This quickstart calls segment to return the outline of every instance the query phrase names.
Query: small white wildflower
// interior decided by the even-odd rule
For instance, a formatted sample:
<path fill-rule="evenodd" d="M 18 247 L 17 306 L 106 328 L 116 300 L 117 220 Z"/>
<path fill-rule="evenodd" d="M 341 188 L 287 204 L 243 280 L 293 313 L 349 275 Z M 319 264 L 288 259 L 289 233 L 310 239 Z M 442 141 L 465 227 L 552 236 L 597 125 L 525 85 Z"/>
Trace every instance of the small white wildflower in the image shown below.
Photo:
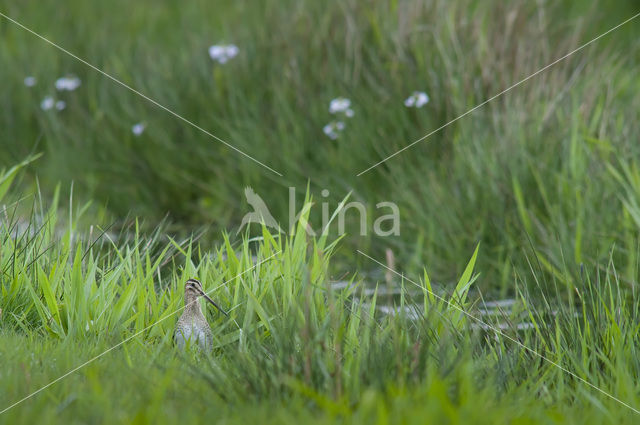
<path fill-rule="evenodd" d="M 326 135 L 333 140 L 337 139 L 338 136 L 336 132 L 335 132 L 332 124 L 328 124 L 323 127 L 323 131 L 325 134 Z"/>
<path fill-rule="evenodd" d="M 40 105 L 41 109 L 45 111 L 49 110 L 54 107 L 55 102 L 53 98 L 51 96 L 47 96 L 42 100 Z"/>
<path fill-rule="evenodd" d="M 221 64 L 223 64 L 234 57 L 239 53 L 239 48 L 235 45 L 214 45 L 209 47 L 209 54 L 211 58 Z"/>
<path fill-rule="evenodd" d="M 354 116 L 354 112 L 352 108 L 351 110 L 350 108 L 345 111 L 345 113 L 346 117 L 350 118 Z"/>
<path fill-rule="evenodd" d="M 225 51 L 226 49 L 226 54 L 228 58 L 232 58 L 236 56 L 239 52 L 239 48 L 235 45 L 227 45 Z"/>
<path fill-rule="evenodd" d="M 55 86 L 58 91 L 72 91 L 76 89 L 80 86 L 81 82 L 79 78 L 74 76 L 69 76 L 67 77 L 62 77 L 56 80 Z"/>
<path fill-rule="evenodd" d="M 329 108 L 329 112 L 333 114 L 344 112 L 345 112 L 350 109 L 349 108 L 351 104 L 350 100 L 346 98 L 339 97 L 332 100 L 331 100 Z"/>
<path fill-rule="evenodd" d="M 337 139 L 338 137 L 338 132 L 343 131 L 345 127 L 345 123 L 341 121 L 333 121 L 323 127 L 323 131 L 327 136 L 333 140 Z"/>
<path fill-rule="evenodd" d="M 219 60 L 224 54 L 225 49 L 224 46 L 217 45 L 213 45 L 209 47 L 209 53 L 210 57 L 214 60 Z"/>
<path fill-rule="evenodd" d="M 32 76 L 28 76 L 24 78 L 24 85 L 28 87 L 34 87 L 37 82 L 36 78 Z"/>
<path fill-rule="evenodd" d="M 60 111 L 64 110 L 66 107 L 66 102 L 60 100 L 55 103 L 55 108 Z"/>
<path fill-rule="evenodd" d="M 136 136 L 140 136 L 144 131 L 146 127 L 147 126 L 143 123 L 138 123 L 134 125 L 133 125 L 131 130 L 134 135 Z"/>
<path fill-rule="evenodd" d="M 423 106 L 429 102 L 429 98 L 427 94 L 423 92 L 419 92 L 418 94 L 417 92 L 417 96 L 415 104 L 417 108 L 419 108 Z"/>
<path fill-rule="evenodd" d="M 413 107 L 420 108 L 429 102 L 429 96 L 425 92 L 421 92 L 415 91 L 412 95 L 405 100 L 404 103 L 406 107 Z"/>

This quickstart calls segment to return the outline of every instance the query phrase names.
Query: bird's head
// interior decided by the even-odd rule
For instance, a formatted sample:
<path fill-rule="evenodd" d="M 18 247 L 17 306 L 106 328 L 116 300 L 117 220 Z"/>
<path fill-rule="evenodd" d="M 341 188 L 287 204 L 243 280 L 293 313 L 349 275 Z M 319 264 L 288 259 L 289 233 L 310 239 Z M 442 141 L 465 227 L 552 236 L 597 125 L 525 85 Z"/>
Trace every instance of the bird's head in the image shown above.
<path fill-rule="evenodd" d="M 185 285 L 185 305 L 188 306 L 193 304 L 196 305 L 195 302 L 198 297 L 204 297 L 207 301 L 213 305 L 221 312 L 228 317 L 227 313 L 205 293 L 202 288 L 202 284 L 196 279 L 188 279 Z"/>

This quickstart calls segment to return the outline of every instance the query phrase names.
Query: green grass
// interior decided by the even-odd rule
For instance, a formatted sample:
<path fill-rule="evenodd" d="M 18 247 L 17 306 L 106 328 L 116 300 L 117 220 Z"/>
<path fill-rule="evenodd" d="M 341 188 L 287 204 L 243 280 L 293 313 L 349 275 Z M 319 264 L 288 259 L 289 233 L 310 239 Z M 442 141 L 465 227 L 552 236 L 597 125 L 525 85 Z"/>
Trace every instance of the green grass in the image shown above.
<path fill-rule="evenodd" d="M 0 410 L 127 338 L 131 340 L 0 416 L 0 423 L 119 423 L 200 422 L 204 416 L 224 422 L 485 423 L 636 423 L 637 414 L 512 341 L 509 336 L 635 408 L 640 408 L 638 345 L 638 273 L 640 261 L 640 124 L 638 20 L 630 23 L 364 175 L 358 173 L 638 12 L 633 1 L 340 1 L 188 2 L 66 1 L 0 2 L 0 10 L 282 173 L 282 178 L 236 153 L 4 19 L 0 23 L 0 307 Z M 358 236 L 355 215 L 349 215 L 347 234 L 339 238 L 335 222 L 326 237 L 311 238 L 302 231 L 277 235 L 254 225 L 247 234 L 235 234 L 247 209 L 243 187 L 254 187 L 284 229 L 288 227 L 289 185 L 297 188 L 297 212 L 312 198 L 317 202 L 307 212 L 311 225 L 318 229 L 324 201 L 332 212 L 345 197 L 367 204 L 370 231 L 379 201 L 395 201 L 401 213 L 401 234 L 396 237 Z M 231 320 L 209 310 L 216 348 L 210 356 L 177 352 L 170 342 L 185 279 L 198 276 L 214 299 L 231 312 Z M 515 306 L 500 316 L 481 316 L 495 325 L 507 325 L 503 336 L 480 328 L 459 310 L 428 293 L 427 288 L 473 315 L 481 315 L 481 299 L 515 298 Z M 331 98 L 350 97 L 355 112 L 338 140 L 327 139 L 321 128 L 334 118 L 327 110 Z M 224 66 L 215 66 L 206 48 L 220 42 L 237 44 L 241 53 Z M 386 250 L 394 252 L 395 268 L 409 278 L 385 280 L 380 267 L 355 249 L 384 262 Z M 71 72 L 83 81 L 74 92 L 55 93 L 54 80 Z M 432 100 L 422 109 L 406 109 L 402 101 L 415 90 L 425 90 Z M 47 94 L 67 101 L 65 111 L 41 111 L 39 104 Z M 148 125 L 142 137 L 133 137 L 130 126 L 142 121 Z M 414 313 L 383 315 L 377 305 Z M 347 279 L 355 288 L 335 289 L 329 283 Z M 39 81 L 29 89 L 22 82 L 27 74 Z M 395 298 L 383 294 L 387 288 L 398 290 Z"/>
<path fill-rule="evenodd" d="M 481 315 L 468 294 L 478 276 L 472 275 L 478 251 L 472 257 L 450 297 L 432 285 L 426 274 L 420 283 L 423 301 L 414 305 L 410 280 L 399 281 L 403 296 L 391 303 L 377 295 L 366 295 L 358 277 L 352 281 L 356 286 L 337 290 L 330 283 L 328 272 L 338 241 L 309 238 L 301 225 L 292 237 L 280 237 L 263 229 L 262 236 L 232 246 L 227 237 L 218 248 L 203 251 L 199 242 L 173 240 L 159 229 L 146 238 L 137 234 L 115 236 L 83 234 L 73 219 L 65 224 L 57 215 L 55 205 L 47 211 L 36 203 L 28 225 L 23 227 L 13 213 L 19 206 L 9 209 L 0 232 L 2 281 L 0 345 L 0 394 L 5 408 L 100 354 L 99 358 L 0 415 L 1 423 L 82 423 L 98 421 L 113 423 L 196 423 L 209 416 L 228 423 L 266 419 L 275 423 L 323 422 L 421 422 L 424 418 L 451 423 L 558 423 L 590 421 L 633 424 L 637 414 L 577 379 L 581 378 L 635 407 L 640 405 L 637 380 L 640 370 L 637 351 L 638 305 L 637 292 L 626 290 L 611 262 L 604 271 L 590 270 L 573 287 L 575 303 L 563 302 L 563 293 L 552 293 L 542 300 L 528 293 L 526 277 L 517 280 L 520 290 L 516 309 L 496 318 L 483 317 L 495 326 L 505 322 L 514 324 L 500 333 L 480 329 L 461 309 L 476 317 Z M 231 312 L 228 319 L 209 309 L 208 315 L 214 331 L 213 353 L 179 352 L 170 341 L 182 300 L 182 283 L 192 275 L 200 278 L 211 296 Z M 399 310 L 411 306 L 419 317 L 381 314 L 374 307 L 382 302 Z M 523 320 L 534 324 L 534 330 L 517 331 L 515 325 Z M 575 372 L 574 378 L 556 366 Z"/>

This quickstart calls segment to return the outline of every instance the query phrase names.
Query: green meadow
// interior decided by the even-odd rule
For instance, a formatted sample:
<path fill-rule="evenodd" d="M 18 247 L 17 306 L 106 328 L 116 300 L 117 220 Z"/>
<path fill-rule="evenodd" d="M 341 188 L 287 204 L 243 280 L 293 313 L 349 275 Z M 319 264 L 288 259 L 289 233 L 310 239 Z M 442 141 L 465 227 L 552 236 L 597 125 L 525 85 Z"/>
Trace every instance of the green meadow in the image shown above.
<path fill-rule="evenodd" d="M 0 2 L 0 158 L 0 424 L 363 423 L 530 424 L 637 423 L 640 417 L 640 78 L 640 19 L 635 1 L 400 0 L 177 2 L 143 0 Z M 213 351 L 179 350 L 173 345 L 173 330 L 184 305 L 184 282 L 198 277 L 207 293 L 229 313 L 229 318 L 201 303 L 213 333 Z M 257 204 L 247 188 L 258 195 L 278 225 L 242 222 Z"/>

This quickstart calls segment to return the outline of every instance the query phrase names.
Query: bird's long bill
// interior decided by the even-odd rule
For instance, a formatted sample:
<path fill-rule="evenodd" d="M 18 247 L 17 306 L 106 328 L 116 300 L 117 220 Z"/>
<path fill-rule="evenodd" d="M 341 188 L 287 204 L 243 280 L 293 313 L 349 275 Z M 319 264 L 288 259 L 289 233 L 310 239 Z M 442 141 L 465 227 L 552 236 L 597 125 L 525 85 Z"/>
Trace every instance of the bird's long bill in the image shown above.
<path fill-rule="evenodd" d="M 199 293 L 202 296 L 210 303 L 215 306 L 218 310 L 226 316 L 228 316 L 228 313 L 225 311 L 215 302 L 205 293 L 197 288 L 196 289 Z"/>

